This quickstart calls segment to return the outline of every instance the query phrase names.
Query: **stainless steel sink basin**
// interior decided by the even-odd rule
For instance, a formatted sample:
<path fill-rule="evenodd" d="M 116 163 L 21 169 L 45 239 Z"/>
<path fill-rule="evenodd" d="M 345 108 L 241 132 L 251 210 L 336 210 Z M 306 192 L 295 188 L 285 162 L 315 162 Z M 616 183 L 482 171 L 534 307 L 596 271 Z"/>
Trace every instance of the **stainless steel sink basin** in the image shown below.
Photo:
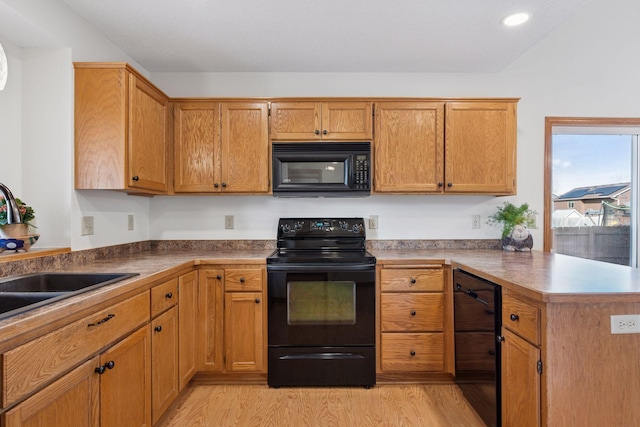
<path fill-rule="evenodd" d="M 132 277 L 139 273 L 37 273 L 0 279 L 0 319 L 12 316 L 80 293 L 85 292 Z"/>

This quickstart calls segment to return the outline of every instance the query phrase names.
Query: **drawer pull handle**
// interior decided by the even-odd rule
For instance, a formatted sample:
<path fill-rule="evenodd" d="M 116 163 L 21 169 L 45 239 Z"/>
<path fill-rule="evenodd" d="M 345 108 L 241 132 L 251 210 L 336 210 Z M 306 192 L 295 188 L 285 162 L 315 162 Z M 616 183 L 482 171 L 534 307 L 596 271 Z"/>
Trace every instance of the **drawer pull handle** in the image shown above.
<path fill-rule="evenodd" d="M 416 353 L 413 349 L 412 351 L 411 349 L 410 354 L 412 357 L 416 355 Z"/>
<path fill-rule="evenodd" d="M 168 292 L 165 296 L 167 299 L 171 299 L 173 296 L 172 292 Z"/>
<path fill-rule="evenodd" d="M 241 278 L 239 279 L 240 283 L 245 283 L 245 278 Z"/>
<path fill-rule="evenodd" d="M 411 278 L 410 281 L 411 284 L 415 284 L 416 283 L 416 279 L 415 278 Z"/>
<path fill-rule="evenodd" d="M 255 301 L 256 305 L 257 304 L 261 302 L 260 298 L 256 298 Z"/>
<path fill-rule="evenodd" d="M 98 326 L 110 320 L 115 317 L 115 314 L 108 314 L 108 316 L 101 320 L 94 323 L 92 323 L 88 324 L 88 327 Z"/>
<path fill-rule="evenodd" d="M 157 332 L 161 332 L 162 330 L 162 326 L 159 325 L 157 326 L 153 329 Z"/>
<path fill-rule="evenodd" d="M 416 314 L 416 312 L 417 311 L 413 310 L 410 312 L 411 316 L 415 316 Z"/>
<path fill-rule="evenodd" d="M 517 321 L 519 320 L 519 316 L 516 314 L 511 314 L 510 316 L 510 320 L 513 321 Z"/>

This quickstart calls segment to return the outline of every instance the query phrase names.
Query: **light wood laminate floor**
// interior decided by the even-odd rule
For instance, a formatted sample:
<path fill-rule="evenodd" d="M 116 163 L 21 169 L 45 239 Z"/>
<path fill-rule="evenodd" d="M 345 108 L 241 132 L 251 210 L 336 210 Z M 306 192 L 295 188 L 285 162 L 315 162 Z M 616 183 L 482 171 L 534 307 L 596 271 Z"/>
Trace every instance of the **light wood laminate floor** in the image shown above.
<path fill-rule="evenodd" d="M 343 426 L 348 427 L 375 426 L 486 427 L 482 421 L 469 405 L 455 385 L 380 385 L 368 390 L 363 388 L 270 388 L 265 385 L 191 385 L 160 423 L 160 427 L 209 426 L 215 427 L 248 426 L 298 427 L 309 426 Z"/>

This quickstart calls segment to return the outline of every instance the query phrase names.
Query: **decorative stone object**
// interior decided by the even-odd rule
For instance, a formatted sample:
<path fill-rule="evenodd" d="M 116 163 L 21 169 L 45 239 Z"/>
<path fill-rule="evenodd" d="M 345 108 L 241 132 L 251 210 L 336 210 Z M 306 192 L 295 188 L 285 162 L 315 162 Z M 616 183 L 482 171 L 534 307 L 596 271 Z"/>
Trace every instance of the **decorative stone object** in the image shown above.
<path fill-rule="evenodd" d="M 528 229 L 525 225 L 515 225 L 510 235 L 503 238 L 502 241 L 503 249 L 507 251 L 531 251 L 533 244 L 533 240 L 531 235 Z"/>

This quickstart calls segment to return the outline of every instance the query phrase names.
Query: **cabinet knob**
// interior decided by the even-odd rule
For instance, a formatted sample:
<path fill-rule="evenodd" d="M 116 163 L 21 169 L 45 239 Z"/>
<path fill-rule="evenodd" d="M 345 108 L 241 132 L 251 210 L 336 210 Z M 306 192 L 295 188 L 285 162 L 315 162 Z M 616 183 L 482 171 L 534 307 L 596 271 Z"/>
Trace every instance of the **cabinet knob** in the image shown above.
<path fill-rule="evenodd" d="M 100 367 L 95 368 L 95 372 L 101 375 L 105 372 L 106 369 L 104 365 L 102 366 L 98 366 Z"/>
<path fill-rule="evenodd" d="M 245 278 L 241 278 L 239 279 L 240 283 L 245 283 Z"/>
<path fill-rule="evenodd" d="M 516 314 L 511 314 L 510 316 L 510 320 L 513 321 L 517 321 L 519 320 L 519 316 Z"/>
<path fill-rule="evenodd" d="M 413 349 L 412 351 L 411 349 L 410 354 L 412 357 L 416 355 L 416 353 Z"/>
<path fill-rule="evenodd" d="M 224 188 L 228 187 L 227 186 L 227 185 L 224 181 L 222 184 L 223 189 Z"/>
<path fill-rule="evenodd" d="M 160 332 L 162 331 L 162 327 L 159 325 L 154 328 L 154 329 L 156 332 Z"/>
<path fill-rule="evenodd" d="M 504 341 L 506 339 L 503 337 L 498 335 L 496 338 L 497 342 L 500 343 Z"/>
<path fill-rule="evenodd" d="M 415 316 L 416 314 L 416 312 L 417 311 L 413 310 L 410 312 L 411 316 Z"/>
<path fill-rule="evenodd" d="M 452 187 L 454 185 L 452 184 L 454 183 L 451 182 L 447 183 L 448 188 L 449 187 Z"/>
<path fill-rule="evenodd" d="M 219 184 L 218 183 L 214 183 L 214 188 L 219 188 Z"/>
<path fill-rule="evenodd" d="M 314 133 L 316 134 L 314 135 L 319 135 L 320 133 L 320 132 L 317 128 Z"/>
<path fill-rule="evenodd" d="M 329 132 L 325 129 L 325 131 L 324 129 L 322 133 L 324 134 L 322 135 L 327 135 L 328 133 Z"/>
<path fill-rule="evenodd" d="M 416 279 L 415 278 L 411 278 L 410 281 L 411 284 L 415 284 L 416 283 Z"/>
<path fill-rule="evenodd" d="M 171 299 L 173 296 L 172 292 L 167 292 L 169 293 L 166 293 L 165 297 L 168 299 Z"/>
<path fill-rule="evenodd" d="M 438 187 L 443 187 L 444 183 L 443 185 L 443 182 L 439 182 L 437 183 Z"/>
<path fill-rule="evenodd" d="M 216 278 L 217 280 L 221 280 L 222 278 L 222 276 L 221 275 L 217 275 Z"/>
<path fill-rule="evenodd" d="M 139 182 L 139 176 L 134 176 L 133 175 L 132 180 L 137 182 L 138 180 Z"/>
<path fill-rule="evenodd" d="M 107 362 L 104 366 L 109 369 L 113 369 L 115 365 L 115 363 L 112 359 L 112 361 Z"/>
<path fill-rule="evenodd" d="M 255 301 L 256 305 L 257 304 L 261 302 L 260 298 L 256 298 Z"/>

